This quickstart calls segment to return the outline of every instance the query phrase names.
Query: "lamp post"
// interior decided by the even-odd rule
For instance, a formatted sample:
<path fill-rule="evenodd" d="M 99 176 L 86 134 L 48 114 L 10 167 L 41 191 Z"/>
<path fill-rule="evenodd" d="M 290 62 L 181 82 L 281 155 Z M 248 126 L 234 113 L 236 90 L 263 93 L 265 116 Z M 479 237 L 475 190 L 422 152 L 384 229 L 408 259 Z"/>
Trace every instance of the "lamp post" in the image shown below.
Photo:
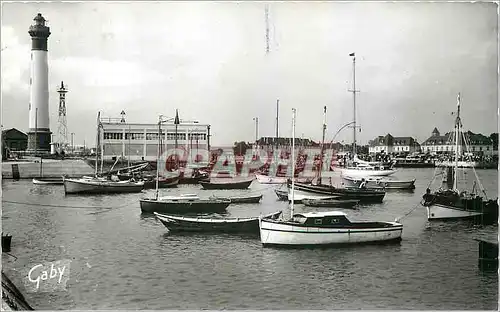
<path fill-rule="evenodd" d="M 255 122 L 255 140 L 257 143 L 258 139 L 258 124 L 259 120 L 258 117 L 254 117 L 253 119 Z"/>

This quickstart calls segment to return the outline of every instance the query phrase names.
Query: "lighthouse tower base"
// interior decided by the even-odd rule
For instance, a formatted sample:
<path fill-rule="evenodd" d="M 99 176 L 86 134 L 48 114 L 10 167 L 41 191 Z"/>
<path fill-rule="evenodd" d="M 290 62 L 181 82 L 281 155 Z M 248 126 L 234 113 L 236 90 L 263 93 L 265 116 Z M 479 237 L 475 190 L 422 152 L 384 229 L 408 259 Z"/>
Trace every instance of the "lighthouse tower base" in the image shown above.
<path fill-rule="evenodd" d="M 39 154 L 46 154 L 50 153 L 51 136 L 52 132 L 48 129 L 37 129 L 37 131 L 31 130 L 27 133 L 28 135 L 28 140 L 27 153 L 35 153 L 35 150 Z"/>

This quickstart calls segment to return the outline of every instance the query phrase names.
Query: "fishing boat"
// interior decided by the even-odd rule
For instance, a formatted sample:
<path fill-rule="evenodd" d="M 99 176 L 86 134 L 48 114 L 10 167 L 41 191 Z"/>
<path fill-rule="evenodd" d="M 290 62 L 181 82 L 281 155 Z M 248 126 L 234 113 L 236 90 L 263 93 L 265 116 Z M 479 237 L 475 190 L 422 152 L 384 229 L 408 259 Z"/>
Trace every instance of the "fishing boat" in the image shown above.
<path fill-rule="evenodd" d="M 158 140 L 156 175 L 156 188 L 154 197 L 150 198 L 143 198 L 139 200 L 141 211 L 145 213 L 151 213 L 155 212 L 180 214 L 197 213 L 202 213 L 225 212 L 227 207 L 232 203 L 229 199 L 203 199 L 195 194 L 184 194 L 177 196 L 169 196 L 159 197 L 159 184 L 161 161 L 161 140 Z M 161 124 L 166 121 L 160 114 L 158 124 L 158 136 L 161 137 Z"/>
<path fill-rule="evenodd" d="M 130 193 L 141 192 L 145 186 L 143 181 L 128 180 L 126 181 L 120 181 L 118 177 L 116 176 L 108 178 L 100 177 L 98 174 L 98 158 L 99 153 L 96 153 L 95 168 L 95 176 L 91 177 L 86 176 L 79 178 L 67 178 L 63 176 L 63 181 L 65 194 L 83 194 L 87 193 L 90 194 L 113 193 Z M 100 145 L 101 155 L 101 173 L 102 175 L 103 159 L 103 149 L 98 142 L 102 142 L 100 130 L 102 126 L 100 120 L 100 111 L 97 118 L 97 129 L 96 152 Z"/>
<path fill-rule="evenodd" d="M 314 207 L 329 207 L 348 208 L 352 208 L 357 205 L 360 201 L 359 200 L 339 199 L 309 199 L 307 198 L 302 200 L 302 202 L 305 206 Z"/>
<path fill-rule="evenodd" d="M 158 187 L 161 188 L 169 188 L 176 187 L 179 183 L 180 179 L 179 174 L 168 177 L 159 177 L 158 182 Z M 156 188 L 156 178 L 148 179 L 147 178 L 143 180 L 145 184 L 144 188 L 147 189 L 152 189 Z"/>
<path fill-rule="evenodd" d="M 272 176 L 256 173 L 255 175 L 257 179 L 257 181 L 261 184 L 286 184 L 289 177 L 283 176 Z M 296 175 L 296 181 L 303 183 L 311 183 L 313 179 L 309 177 L 297 177 Z"/>
<path fill-rule="evenodd" d="M 84 178 L 72 179 L 63 177 L 64 190 L 66 194 L 76 194 L 89 193 L 93 194 L 104 193 L 134 193 L 141 192 L 144 187 L 144 181 L 112 181 L 100 179 L 90 178 L 91 179 Z"/>
<path fill-rule="evenodd" d="M 388 168 L 382 165 L 373 165 L 357 164 L 357 166 L 353 166 L 345 168 L 346 169 L 341 169 L 341 174 L 346 176 L 355 177 L 364 177 L 371 176 L 382 177 L 392 175 L 398 171 L 395 169 Z"/>
<path fill-rule="evenodd" d="M 455 130 L 453 135 L 453 139 L 455 146 L 455 167 L 447 169 L 450 173 L 446 179 L 447 184 L 453 187 L 441 188 L 433 193 L 428 187 L 423 197 L 423 206 L 426 207 L 428 220 L 465 219 L 472 219 L 478 223 L 494 224 L 498 224 L 498 198 L 494 200 L 488 199 L 486 192 L 481 183 L 474 167 L 469 168 L 474 174 L 476 180 L 471 192 L 459 189 L 458 183 L 460 171 L 457 163 L 461 153 L 460 148 L 463 144 L 468 149 L 468 142 L 462 131 L 462 124 L 460 116 L 460 92 L 457 97 L 457 115 L 455 121 Z M 484 198 L 476 193 L 476 185 L 480 186 L 478 191 L 483 192 Z"/>
<path fill-rule="evenodd" d="M 258 182 L 262 184 L 285 184 L 287 180 L 287 177 L 283 176 L 272 176 L 256 173 L 255 175 Z"/>
<path fill-rule="evenodd" d="M 341 178 L 344 184 L 345 185 L 351 187 L 357 187 L 359 188 L 362 182 L 366 182 L 365 183 L 366 188 L 376 188 L 400 190 L 415 190 L 415 179 L 407 180 L 396 180 L 391 178 L 383 177 L 371 177 L 369 176 L 361 178 L 357 178 L 341 175 Z"/>
<path fill-rule="evenodd" d="M 33 184 L 44 185 L 62 185 L 64 184 L 62 176 L 61 178 L 56 178 L 40 177 L 36 177 L 38 178 L 33 178 L 32 181 Z"/>
<path fill-rule="evenodd" d="M 335 199 L 339 199 L 342 197 L 339 195 L 333 195 L 329 194 L 325 195 L 301 192 L 296 190 L 294 193 L 293 199 L 295 203 L 303 203 L 303 200 L 320 200 Z M 289 202 L 292 200 L 292 195 L 290 191 L 289 190 L 287 198 Z"/>
<path fill-rule="evenodd" d="M 231 204 L 231 200 L 224 198 L 211 198 L 203 199 L 195 194 L 183 194 L 179 196 L 169 196 L 140 199 L 140 207 L 142 212 L 147 213 L 159 212 L 160 213 L 184 214 L 199 213 L 218 213 L 225 212 L 227 207 Z"/>
<path fill-rule="evenodd" d="M 296 198 L 302 198 L 300 197 L 310 198 L 321 199 L 321 198 L 338 196 L 342 199 L 359 199 L 362 203 L 375 202 L 382 202 L 384 197 L 385 197 L 386 191 L 382 189 L 374 189 L 354 187 L 334 187 L 336 186 L 322 184 L 318 185 L 312 185 L 299 183 L 295 183 L 295 188 Z M 287 187 L 291 188 L 290 183 Z"/>
<path fill-rule="evenodd" d="M 171 232 L 204 232 L 227 233 L 252 233 L 259 234 L 259 217 L 233 218 L 218 218 L 196 217 L 188 217 L 160 214 L 155 212 L 155 217 Z M 264 216 L 265 219 L 276 219 L 281 215 L 282 211 L 278 211 Z"/>
<path fill-rule="evenodd" d="M 261 200 L 263 196 L 261 193 L 260 195 L 242 196 L 232 196 L 228 197 L 214 196 L 209 197 L 212 198 L 226 198 L 232 201 L 230 202 L 233 203 L 259 203 Z"/>
<path fill-rule="evenodd" d="M 264 246 L 278 246 L 323 245 L 346 244 L 377 243 L 395 241 L 401 241 L 403 225 L 397 222 L 383 222 L 363 221 L 353 222 L 349 220 L 344 212 L 338 211 L 330 211 L 326 212 L 315 212 L 296 214 L 289 220 L 285 221 L 266 219 L 260 219 L 260 229 L 261 241 Z"/>
<path fill-rule="evenodd" d="M 208 190 L 234 189 L 245 189 L 249 188 L 254 179 L 252 176 L 251 178 L 247 179 L 230 179 L 232 178 L 214 180 L 212 179 L 209 181 L 200 181 L 199 184 L 201 184 L 202 188 Z"/>
<path fill-rule="evenodd" d="M 261 243 L 265 246 L 313 246 L 335 244 L 352 244 L 395 241 L 400 241 L 402 232 L 402 224 L 395 222 L 373 222 L 369 221 L 361 222 L 352 222 L 348 220 L 345 213 L 340 211 L 334 211 L 294 214 L 294 204 L 295 178 L 292 176 L 291 187 L 292 200 L 290 206 L 291 214 L 291 218 L 287 220 L 276 220 L 259 218 L 259 223 Z M 294 146 L 295 130 L 295 109 L 293 109 L 292 126 L 292 143 Z M 292 152 L 292 166 L 295 170 L 295 165 Z"/>

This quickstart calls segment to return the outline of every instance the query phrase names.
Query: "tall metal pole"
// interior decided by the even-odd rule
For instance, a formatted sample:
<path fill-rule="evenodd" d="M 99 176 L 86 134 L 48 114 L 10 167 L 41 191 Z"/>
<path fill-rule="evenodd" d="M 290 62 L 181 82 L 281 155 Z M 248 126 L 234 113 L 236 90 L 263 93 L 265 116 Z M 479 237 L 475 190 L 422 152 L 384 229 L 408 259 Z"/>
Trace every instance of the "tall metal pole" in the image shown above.
<path fill-rule="evenodd" d="M 278 144 L 279 130 L 279 99 L 277 99 L 276 108 L 276 148 L 278 148 Z"/>
<path fill-rule="evenodd" d="M 258 117 L 256 117 L 252 119 L 255 121 L 255 142 L 259 141 L 258 140 Z"/>
<path fill-rule="evenodd" d="M 461 137 L 461 133 L 460 129 L 461 125 L 460 114 L 460 92 L 457 97 L 457 114 L 455 128 L 455 157 L 454 174 L 454 178 L 453 189 L 458 192 L 458 182 L 457 175 L 458 169 L 459 147 L 459 141 Z"/>
<path fill-rule="evenodd" d="M 161 121 L 161 116 L 159 116 L 158 127 L 158 138 L 157 157 L 157 163 L 156 182 L 156 186 L 155 199 L 158 200 L 159 178 L 159 174 L 160 160 L 160 155 L 161 137 L 161 125 L 162 119 Z"/>
<path fill-rule="evenodd" d="M 326 116 L 327 108 L 328 107 L 324 106 L 324 117 L 322 133 L 322 140 L 320 156 L 320 167 L 318 170 L 318 183 L 321 184 L 321 180 L 322 176 L 321 177 L 323 166 L 323 162 L 324 144 L 326 128 Z"/>
<path fill-rule="evenodd" d="M 292 196 L 291 203 L 291 218 L 293 218 L 294 212 L 294 196 L 295 176 L 295 154 L 294 156 L 295 148 L 295 120 L 296 110 L 294 107 L 292 110 L 292 151 L 291 155 L 292 167 L 292 171 L 291 176 L 292 174 L 291 181 L 292 179 L 291 194 L 291 198 Z"/>
<path fill-rule="evenodd" d="M 356 123 L 356 75 L 355 66 L 356 60 L 354 52 L 352 55 L 353 57 L 353 106 L 353 157 L 355 156 L 357 151 L 356 150 Z"/>
<path fill-rule="evenodd" d="M 74 155 L 74 133 L 71 133 L 71 140 L 72 152 Z"/>

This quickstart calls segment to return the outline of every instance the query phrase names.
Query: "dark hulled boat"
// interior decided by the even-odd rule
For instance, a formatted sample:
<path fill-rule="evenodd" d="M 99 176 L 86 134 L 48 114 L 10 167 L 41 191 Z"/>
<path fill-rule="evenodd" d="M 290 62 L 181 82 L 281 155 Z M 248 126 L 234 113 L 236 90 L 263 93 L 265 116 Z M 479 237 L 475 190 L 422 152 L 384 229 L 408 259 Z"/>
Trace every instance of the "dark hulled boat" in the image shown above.
<path fill-rule="evenodd" d="M 179 176 L 175 176 L 173 177 L 159 177 L 158 182 L 158 187 L 161 188 L 170 188 L 175 187 L 179 184 L 179 180 L 180 180 Z M 144 180 L 144 188 L 147 189 L 152 189 L 156 188 L 156 178 L 152 178 L 154 179 L 150 179 Z"/>
<path fill-rule="evenodd" d="M 457 112 L 455 122 L 455 130 L 453 135 L 453 139 L 455 147 L 455 156 L 454 167 L 447 167 L 447 175 L 445 180 L 447 189 L 440 189 L 434 192 L 427 188 L 426 192 L 423 196 L 423 201 L 422 205 L 426 207 L 428 220 L 461 219 L 471 219 L 480 224 L 498 224 L 498 198 L 494 200 L 485 199 L 481 196 L 475 194 L 474 187 L 471 193 L 464 190 L 460 192 L 458 183 L 459 165 L 459 161 L 460 155 L 459 148 L 462 138 L 465 143 L 466 139 L 462 131 L 462 125 L 460 115 L 460 94 L 458 94 L 457 101 Z M 475 176 L 482 193 L 486 196 L 486 192 L 482 187 L 474 167 L 471 168 Z"/>
<path fill-rule="evenodd" d="M 231 203 L 259 203 L 263 196 L 261 193 L 260 195 L 246 196 L 233 196 L 227 197 L 213 196 L 209 198 L 223 198 L 231 200 Z"/>
<path fill-rule="evenodd" d="M 306 199 L 302 199 L 302 203 L 306 206 L 315 207 L 332 207 L 345 208 L 347 209 L 352 208 L 358 204 L 360 200 L 344 199 L 312 199 L 304 198 Z"/>
<path fill-rule="evenodd" d="M 222 179 L 215 181 L 212 180 L 208 181 L 200 181 L 199 183 L 202 185 L 203 189 L 211 190 L 232 189 L 245 189 L 249 188 L 254 179 L 253 180 L 253 176 L 251 179 L 240 180 L 228 179 Z"/>
<path fill-rule="evenodd" d="M 301 194 L 307 196 L 308 194 L 315 195 L 335 196 L 339 196 L 339 199 L 357 199 L 361 202 L 382 202 L 384 197 L 386 193 L 384 190 L 378 189 L 359 188 L 353 187 L 346 187 L 340 188 L 329 185 L 315 185 L 309 184 L 295 183 L 295 194 Z M 290 184 L 288 186 L 290 189 Z"/>
<path fill-rule="evenodd" d="M 158 213 L 154 213 L 156 218 L 161 221 L 170 232 L 189 232 L 236 233 L 252 233 L 259 234 L 259 217 L 239 218 L 217 218 L 195 217 L 186 217 L 160 214 Z M 283 213 L 279 211 L 274 213 L 266 215 L 262 218 L 271 219 L 276 219 Z"/>
<path fill-rule="evenodd" d="M 147 213 L 159 212 L 160 213 L 185 214 L 196 213 L 218 213 L 225 212 L 227 207 L 232 203 L 229 199 L 202 199 L 194 194 L 185 194 L 180 196 L 170 196 L 155 198 L 146 198 L 140 199 L 140 207 L 142 212 Z"/>

